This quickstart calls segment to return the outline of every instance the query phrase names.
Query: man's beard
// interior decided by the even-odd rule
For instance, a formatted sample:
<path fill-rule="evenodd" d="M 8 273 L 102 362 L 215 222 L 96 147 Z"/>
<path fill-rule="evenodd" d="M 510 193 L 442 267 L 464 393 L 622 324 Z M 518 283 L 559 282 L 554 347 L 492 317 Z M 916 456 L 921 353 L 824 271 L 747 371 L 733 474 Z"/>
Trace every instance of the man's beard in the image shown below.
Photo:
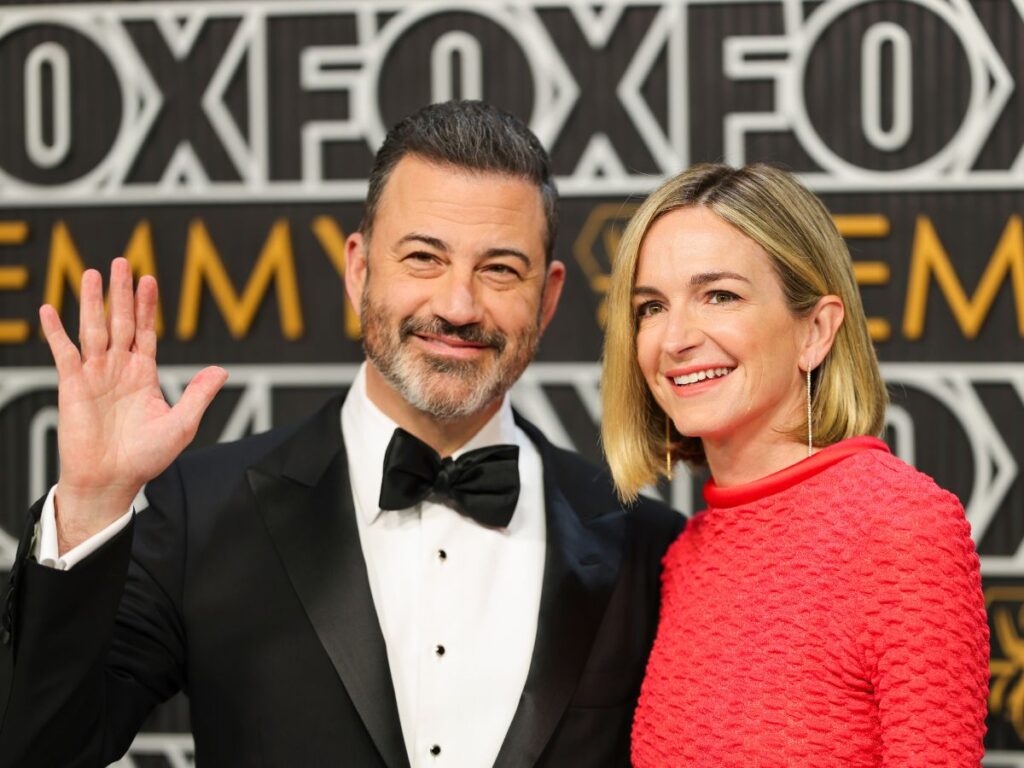
<path fill-rule="evenodd" d="M 430 319 L 406 317 L 395 328 L 390 324 L 391 318 L 381 305 L 369 299 L 368 290 L 364 289 L 361 301 L 363 347 L 367 358 L 390 384 L 409 404 L 439 420 L 452 420 L 478 413 L 503 395 L 516 381 L 532 359 L 539 341 L 539 322 L 525 329 L 510 342 L 507 336 L 498 331 L 486 331 L 477 324 L 456 326 L 437 316 Z M 445 336 L 486 347 L 484 359 L 466 360 L 436 357 L 408 346 L 410 337 L 417 334 Z"/>

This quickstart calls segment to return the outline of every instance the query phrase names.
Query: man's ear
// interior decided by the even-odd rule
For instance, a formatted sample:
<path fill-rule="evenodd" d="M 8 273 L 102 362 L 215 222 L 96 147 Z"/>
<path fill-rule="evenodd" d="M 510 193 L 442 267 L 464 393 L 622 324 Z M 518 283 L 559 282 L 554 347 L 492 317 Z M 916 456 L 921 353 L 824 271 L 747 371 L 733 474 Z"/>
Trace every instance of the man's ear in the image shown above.
<path fill-rule="evenodd" d="M 825 358 L 833 345 L 836 335 L 844 320 L 845 309 L 841 298 L 835 295 L 825 295 L 819 299 L 808 315 L 808 332 L 801 358 L 804 369 L 818 367 Z"/>
<path fill-rule="evenodd" d="M 347 238 L 345 246 L 346 250 L 345 261 L 345 287 L 350 305 L 358 316 L 361 311 L 362 297 L 368 270 L 367 254 L 366 250 L 368 242 L 361 232 L 355 232 Z"/>
<path fill-rule="evenodd" d="M 544 331 L 553 317 L 559 301 L 564 284 L 566 272 L 564 263 L 553 259 L 547 270 L 542 300 L 540 329 Z"/>

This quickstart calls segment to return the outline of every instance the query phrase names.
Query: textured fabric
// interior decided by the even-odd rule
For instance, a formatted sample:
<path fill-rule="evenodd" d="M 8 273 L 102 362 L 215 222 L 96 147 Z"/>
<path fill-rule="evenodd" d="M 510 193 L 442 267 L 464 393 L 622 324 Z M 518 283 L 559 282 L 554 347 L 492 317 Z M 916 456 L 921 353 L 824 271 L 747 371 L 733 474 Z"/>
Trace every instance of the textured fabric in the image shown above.
<path fill-rule="evenodd" d="M 636 768 L 675 766 L 977 766 L 982 756 L 988 673 L 988 631 L 980 583 L 979 563 L 959 501 L 928 478 L 884 451 L 865 449 L 821 466 L 789 487 L 773 487 L 732 506 L 711 506 L 696 516 L 666 554 L 660 624 L 634 721 L 632 755 Z"/>

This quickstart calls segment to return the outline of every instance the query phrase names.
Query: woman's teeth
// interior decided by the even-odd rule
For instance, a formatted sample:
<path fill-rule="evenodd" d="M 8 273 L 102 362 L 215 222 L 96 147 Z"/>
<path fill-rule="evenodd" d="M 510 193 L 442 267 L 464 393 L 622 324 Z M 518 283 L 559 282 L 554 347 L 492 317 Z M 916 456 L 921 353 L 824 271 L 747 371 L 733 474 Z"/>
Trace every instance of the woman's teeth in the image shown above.
<path fill-rule="evenodd" d="M 734 369 L 728 368 L 715 368 L 702 371 L 700 371 L 682 376 L 673 377 L 674 383 L 678 386 L 682 386 L 696 383 L 704 380 L 728 375 Z"/>

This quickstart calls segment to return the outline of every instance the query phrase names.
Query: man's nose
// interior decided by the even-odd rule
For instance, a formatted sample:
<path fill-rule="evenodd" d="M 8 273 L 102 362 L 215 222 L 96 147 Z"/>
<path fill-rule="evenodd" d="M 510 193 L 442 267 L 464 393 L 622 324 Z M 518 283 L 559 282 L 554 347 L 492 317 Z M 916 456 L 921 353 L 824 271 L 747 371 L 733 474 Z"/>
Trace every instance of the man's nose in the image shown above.
<path fill-rule="evenodd" d="M 451 270 L 437 285 L 431 303 L 433 314 L 444 319 L 451 324 L 459 326 L 480 322 L 483 317 L 483 309 L 475 276 L 471 271 Z"/>

